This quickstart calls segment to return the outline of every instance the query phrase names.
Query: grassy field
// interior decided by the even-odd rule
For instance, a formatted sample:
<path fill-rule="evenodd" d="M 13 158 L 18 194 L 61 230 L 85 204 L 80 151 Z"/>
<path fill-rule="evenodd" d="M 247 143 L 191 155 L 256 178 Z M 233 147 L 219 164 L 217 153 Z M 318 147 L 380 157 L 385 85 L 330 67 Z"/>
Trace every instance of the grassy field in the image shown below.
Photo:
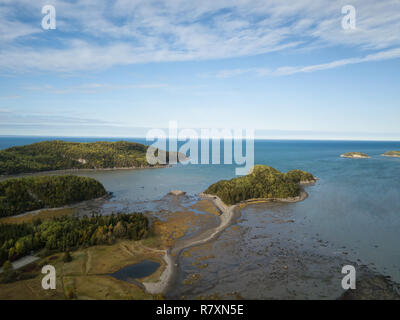
<path fill-rule="evenodd" d="M 33 278 L 0 285 L 0 300 L 37 299 L 159 299 L 163 296 L 147 294 L 139 285 L 117 280 L 109 275 L 126 266 L 146 260 L 151 260 L 159 263 L 160 267 L 151 275 L 142 279 L 136 279 L 140 282 L 148 282 L 157 281 L 165 268 L 164 255 L 164 250 L 174 245 L 177 240 L 196 229 L 210 219 L 215 217 L 218 213 L 209 201 L 201 201 L 193 206 L 193 210 L 200 211 L 204 213 L 195 212 L 190 210 L 178 212 L 166 212 L 162 219 L 153 220 L 152 235 L 140 241 L 122 240 L 113 245 L 101 245 L 84 248 L 71 252 L 72 261 L 67 263 L 63 262 L 63 253 L 53 254 L 21 269 L 24 273 L 28 274 Z M 43 220 L 50 219 L 55 216 L 73 214 L 75 209 L 61 209 L 59 210 L 44 210 L 39 213 L 1 219 L 0 223 L 14 223 L 31 222 L 39 218 Z M 57 283 L 56 290 L 44 290 L 41 286 L 42 277 L 41 267 L 48 264 L 53 265 L 56 269 Z"/>
<path fill-rule="evenodd" d="M 137 285 L 115 279 L 108 275 L 128 265 L 140 262 L 145 259 L 156 261 L 162 265 L 157 272 L 160 274 L 165 265 L 161 254 L 147 249 L 138 242 L 128 241 L 121 241 L 114 245 L 108 246 L 96 246 L 76 251 L 71 253 L 73 260 L 68 263 L 64 263 L 62 258 L 63 254 L 56 254 L 43 259 L 26 267 L 26 271 L 36 275 L 36 277 L 7 284 L 0 284 L 0 299 L 158 299 L 162 297 L 158 296 L 154 296 L 146 293 Z M 57 282 L 56 286 L 56 290 L 44 290 L 41 286 L 41 280 L 43 276 L 40 272 L 42 266 L 47 264 L 53 265 L 56 269 Z"/>

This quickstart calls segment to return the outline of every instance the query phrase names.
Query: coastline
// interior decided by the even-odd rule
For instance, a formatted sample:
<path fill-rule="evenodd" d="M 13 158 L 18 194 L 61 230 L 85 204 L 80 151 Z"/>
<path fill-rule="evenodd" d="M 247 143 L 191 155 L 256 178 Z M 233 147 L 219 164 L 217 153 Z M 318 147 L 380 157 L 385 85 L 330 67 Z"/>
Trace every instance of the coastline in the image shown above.
<path fill-rule="evenodd" d="M 268 199 L 267 198 L 253 199 L 246 200 L 230 206 L 224 203 L 218 196 L 202 193 L 198 195 L 201 199 L 211 200 L 220 213 L 220 225 L 204 232 L 198 236 L 191 239 L 185 240 L 179 243 L 174 247 L 165 250 L 164 260 L 166 264 L 166 266 L 158 282 L 143 282 L 146 291 L 151 294 L 163 294 L 167 293 L 169 288 L 173 285 L 175 279 L 178 273 L 178 260 L 180 255 L 183 250 L 196 246 L 201 245 L 213 240 L 217 237 L 235 221 L 240 215 L 239 210 L 243 204 L 247 205 L 249 204 L 263 202 L 270 202 L 293 203 L 305 200 L 309 195 L 302 189 L 300 194 L 298 197 L 282 199 L 278 198 Z M 306 183 L 309 185 L 315 183 L 316 181 Z"/>
<path fill-rule="evenodd" d="M 26 212 L 16 215 L 11 216 L 3 217 L 0 218 L 0 224 L 2 221 L 2 219 L 13 219 L 17 219 L 27 215 L 36 215 L 44 211 L 56 211 L 66 209 L 75 209 L 76 207 L 84 205 L 90 202 L 96 201 L 100 201 L 109 199 L 113 196 L 111 192 L 107 192 L 106 194 L 100 197 L 92 199 L 82 201 L 60 207 L 52 208 L 43 208 L 31 211 Z"/>
<path fill-rule="evenodd" d="M 228 206 L 218 197 L 201 193 L 198 196 L 203 199 L 210 199 L 221 213 L 219 217 L 221 222 L 220 225 L 212 229 L 208 230 L 196 237 L 185 241 L 174 247 L 170 248 L 165 251 L 164 260 L 166 264 L 164 271 L 161 275 L 159 281 L 155 282 L 144 282 L 143 284 L 147 292 L 151 294 L 165 294 L 173 283 L 178 273 L 178 259 L 181 252 L 185 249 L 195 246 L 200 245 L 212 240 L 216 237 L 230 225 L 234 219 L 236 215 L 235 209 L 238 208 L 238 204 L 232 206 Z"/>
<path fill-rule="evenodd" d="M 254 198 L 242 201 L 238 204 L 246 205 L 256 203 L 266 203 L 270 202 L 289 203 L 294 203 L 299 202 L 304 200 L 308 197 L 308 193 L 306 191 L 302 190 L 301 189 L 300 194 L 300 195 L 296 197 L 282 198 Z"/>
<path fill-rule="evenodd" d="M 135 170 L 156 169 L 172 167 L 172 163 L 167 165 L 159 165 L 144 167 L 125 167 L 103 168 L 99 168 L 93 169 L 89 168 L 71 169 L 65 169 L 55 170 L 43 171 L 27 173 L 22 173 L 7 175 L 0 175 L 0 181 L 9 179 L 22 177 L 39 175 L 56 174 L 66 174 L 80 172 L 87 172 L 106 171 Z"/>

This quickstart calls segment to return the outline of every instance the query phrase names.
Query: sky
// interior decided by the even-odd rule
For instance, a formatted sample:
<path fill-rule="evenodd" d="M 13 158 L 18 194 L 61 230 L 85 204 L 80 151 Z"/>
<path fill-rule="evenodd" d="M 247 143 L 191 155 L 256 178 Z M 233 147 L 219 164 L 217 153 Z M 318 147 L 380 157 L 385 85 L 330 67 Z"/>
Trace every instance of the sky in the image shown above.
<path fill-rule="evenodd" d="M 177 121 L 180 128 L 253 128 L 258 138 L 287 139 L 317 139 L 400 140 L 400 0 L 298 0 L 294 1 L 272 0 L 118 0 L 0 0 L 0 135 L 132 137 L 145 135 L 151 128 L 167 128 L 170 121 Z M 56 11 L 56 28 L 47 30 L 42 28 L 42 19 L 47 15 L 41 11 L 44 5 L 53 5 Z M 344 28 L 342 20 L 350 12 L 341 10 L 346 4 L 355 8 L 355 28 Z"/>

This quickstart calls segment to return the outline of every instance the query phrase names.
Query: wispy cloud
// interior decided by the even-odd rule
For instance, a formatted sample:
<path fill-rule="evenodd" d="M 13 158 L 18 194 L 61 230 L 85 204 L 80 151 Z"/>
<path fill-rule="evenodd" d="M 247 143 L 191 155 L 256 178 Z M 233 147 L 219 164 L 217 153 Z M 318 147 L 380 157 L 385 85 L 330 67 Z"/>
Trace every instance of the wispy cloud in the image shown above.
<path fill-rule="evenodd" d="M 398 58 L 400 57 L 400 48 L 396 48 L 391 50 L 383 51 L 365 56 L 360 58 L 360 57 L 345 59 L 338 60 L 327 63 L 307 66 L 301 67 L 281 67 L 276 70 L 271 74 L 280 75 L 289 75 L 299 73 L 315 72 L 315 71 L 331 69 L 348 65 L 368 62 L 375 61 L 379 61 Z"/>
<path fill-rule="evenodd" d="M 11 70 L 15 71 L 38 70 L 61 72 L 104 69 L 112 66 L 151 62 L 184 61 L 249 56 L 284 50 L 321 46 L 346 46 L 363 50 L 377 51 L 400 46 L 400 2 L 396 0 L 353 0 L 351 4 L 357 8 L 357 30 L 348 33 L 341 29 L 341 9 L 348 1 L 302 0 L 288 2 L 280 0 L 208 0 L 196 1 L 174 0 L 118 0 L 111 3 L 105 0 L 78 0 L 73 2 L 64 0 L 3 0 L 0 6 L 0 70 Z M 57 9 L 57 30 L 44 31 L 40 28 L 41 6 L 52 3 Z"/>
<path fill-rule="evenodd" d="M 400 58 L 400 48 L 394 48 L 396 49 L 387 50 L 367 55 L 363 57 L 359 57 L 344 59 L 333 61 L 327 63 L 304 66 L 285 66 L 274 69 L 263 68 L 263 67 L 258 68 L 236 69 L 228 69 L 219 71 L 213 74 L 208 73 L 206 76 L 214 76 L 218 78 L 229 78 L 246 74 L 253 74 L 259 76 L 282 76 L 291 75 L 299 73 L 309 73 L 324 70 L 332 69 L 349 65 L 363 63 L 367 62 L 387 60 Z"/>

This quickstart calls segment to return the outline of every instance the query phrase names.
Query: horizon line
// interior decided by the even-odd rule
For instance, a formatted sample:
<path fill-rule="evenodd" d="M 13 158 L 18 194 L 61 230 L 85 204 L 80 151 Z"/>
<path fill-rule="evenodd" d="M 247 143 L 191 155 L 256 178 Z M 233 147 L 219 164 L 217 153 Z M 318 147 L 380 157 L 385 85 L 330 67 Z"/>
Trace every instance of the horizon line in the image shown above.
<path fill-rule="evenodd" d="M 371 139 L 349 138 L 275 138 L 259 137 L 255 137 L 254 140 L 284 141 L 338 141 L 361 142 L 400 142 L 400 138 L 396 139 Z M 0 134 L 0 138 L 5 137 L 26 137 L 59 138 L 89 138 L 93 139 L 97 138 L 112 139 L 146 139 L 145 136 L 91 136 L 78 135 L 80 136 L 58 135 L 17 135 L 19 134 L 11 135 L 6 135 Z M 245 140 L 245 137 L 232 137 L 232 140 L 242 139 Z M 217 139 L 224 140 L 220 137 L 218 138 L 210 137 L 209 139 Z M 148 140 L 149 142 L 157 140 L 156 139 L 152 140 Z M 202 140 L 201 137 L 197 139 Z M 172 138 L 178 138 L 177 136 Z M 188 140 L 182 140 L 182 142 Z"/>

